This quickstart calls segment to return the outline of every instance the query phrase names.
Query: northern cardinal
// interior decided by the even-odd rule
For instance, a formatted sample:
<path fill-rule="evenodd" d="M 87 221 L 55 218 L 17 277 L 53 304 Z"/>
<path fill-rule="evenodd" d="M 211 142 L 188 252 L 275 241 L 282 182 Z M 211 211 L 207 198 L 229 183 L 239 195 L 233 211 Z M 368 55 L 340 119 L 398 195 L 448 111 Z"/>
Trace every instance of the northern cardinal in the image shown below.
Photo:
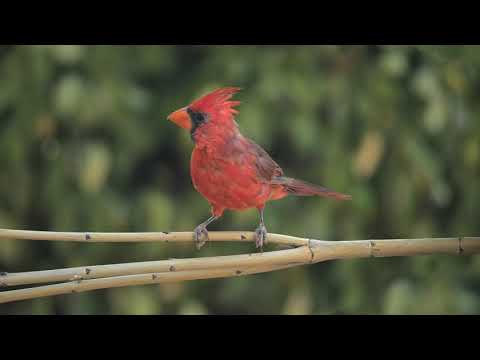
<path fill-rule="evenodd" d="M 167 119 L 190 132 L 194 145 L 191 161 L 191 176 L 195 189 L 207 199 L 211 206 L 212 216 L 194 229 L 194 239 L 199 250 L 208 238 L 207 226 L 222 216 L 226 209 L 233 210 L 258 209 L 261 223 L 255 232 L 256 248 L 263 248 L 267 235 L 263 214 L 265 205 L 268 201 L 281 199 L 289 195 L 304 196 L 312 196 L 316 195 L 341 200 L 350 200 L 351 196 L 343 194 L 299 180 L 284 176 L 284 172 L 262 147 L 242 135 L 234 118 L 238 111 L 233 108 L 241 103 L 229 99 L 241 89 L 233 87 L 219 89 L 204 96 L 189 105 L 170 114 Z"/>

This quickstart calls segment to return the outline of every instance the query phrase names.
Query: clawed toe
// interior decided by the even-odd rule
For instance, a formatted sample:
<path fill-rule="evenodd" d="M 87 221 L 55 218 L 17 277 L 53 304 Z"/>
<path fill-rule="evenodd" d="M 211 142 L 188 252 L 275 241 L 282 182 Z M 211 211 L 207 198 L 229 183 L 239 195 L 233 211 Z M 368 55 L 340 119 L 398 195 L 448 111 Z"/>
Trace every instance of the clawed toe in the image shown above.
<path fill-rule="evenodd" d="M 209 239 L 208 231 L 205 226 L 201 225 L 194 229 L 194 239 L 196 246 L 197 250 L 200 250 L 205 244 Z"/>
<path fill-rule="evenodd" d="M 261 251 L 263 251 L 263 247 L 266 243 L 267 235 L 267 230 L 265 226 L 264 225 L 260 225 L 256 230 L 255 233 L 256 249 L 260 248 Z"/>

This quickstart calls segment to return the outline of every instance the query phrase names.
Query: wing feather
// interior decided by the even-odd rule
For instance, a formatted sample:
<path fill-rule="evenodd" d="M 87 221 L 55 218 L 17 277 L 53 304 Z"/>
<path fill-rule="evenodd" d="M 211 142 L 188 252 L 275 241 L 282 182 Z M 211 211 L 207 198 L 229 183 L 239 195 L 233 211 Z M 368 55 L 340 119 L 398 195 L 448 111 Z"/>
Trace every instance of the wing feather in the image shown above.
<path fill-rule="evenodd" d="M 273 178 L 283 176 L 283 171 L 281 168 L 270 156 L 263 148 L 251 140 L 247 139 L 249 145 L 250 152 L 254 159 L 255 163 L 255 167 L 257 171 L 258 176 L 265 181 L 270 182 Z"/>

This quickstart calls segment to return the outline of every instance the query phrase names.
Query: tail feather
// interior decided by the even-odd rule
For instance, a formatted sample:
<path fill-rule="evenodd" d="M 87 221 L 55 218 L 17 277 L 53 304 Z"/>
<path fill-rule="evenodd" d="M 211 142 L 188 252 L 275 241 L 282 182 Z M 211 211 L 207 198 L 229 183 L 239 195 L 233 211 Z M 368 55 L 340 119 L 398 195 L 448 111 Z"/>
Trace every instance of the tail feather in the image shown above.
<path fill-rule="evenodd" d="M 285 177 L 275 177 L 271 183 L 275 185 L 282 185 L 285 190 L 289 194 L 297 196 L 320 196 L 324 197 L 333 198 L 337 200 L 350 200 L 353 198 L 349 195 L 339 193 L 327 188 L 312 184 L 301 180 Z"/>

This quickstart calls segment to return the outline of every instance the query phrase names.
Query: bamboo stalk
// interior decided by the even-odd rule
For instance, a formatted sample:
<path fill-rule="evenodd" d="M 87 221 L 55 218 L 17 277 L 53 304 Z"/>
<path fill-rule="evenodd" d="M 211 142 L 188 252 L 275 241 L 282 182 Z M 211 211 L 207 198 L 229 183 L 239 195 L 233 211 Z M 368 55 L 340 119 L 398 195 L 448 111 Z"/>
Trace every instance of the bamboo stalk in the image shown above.
<path fill-rule="evenodd" d="M 166 272 L 217 269 L 224 268 L 246 266 L 279 265 L 298 263 L 318 262 L 322 261 L 355 258 L 423 255 L 434 254 L 453 254 L 466 255 L 480 252 L 480 238 L 438 238 L 436 239 L 405 239 L 342 241 L 334 242 L 315 240 L 310 240 L 310 250 L 306 252 L 306 247 L 301 247 L 294 249 L 252 254 L 197 258 L 193 259 L 175 259 L 145 262 L 87 266 L 50 270 L 14 273 L 0 275 L 0 286 L 14 286 L 30 284 L 56 282 L 78 279 L 87 279 L 138 274 L 153 272 Z"/>
<path fill-rule="evenodd" d="M 0 286 L 14 286 L 30 284 L 44 283 L 66 281 L 81 279 L 89 279 L 149 273 L 156 273 L 201 270 L 224 269 L 238 267 L 279 266 L 291 264 L 304 264 L 311 261 L 311 253 L 307 247 L 303 246 L 295 249 L 250 254 L 197 258 L 191 259 L 175 259 L 156 261 L 78 267 L 50 270 L 26 272 L 6 274 L 0 277 Z"/>
<path fill-rule="evenodd" d="M 408 239 L 391 239 L 344 241 L 323 241 L 311 240 L 311 247 L 313 254 L 313 262 L 332 260 L 373 257 L 385 257 L 408 256 L 430 255 L 437 254 L 462 255 L 471 255 L 480 253 L 480 237 L 459 237 L 455 238 L 430 238 Z"/>
<path fill-rule="evenodd" d="M 269 243 L 298 246 L 296 249 L 274 251 L 265 253 L 191 259 L 173 259 L 160 261 L 92 266 L 8 274 L 0 272 L 0 286 L 8 286 L 63 281 L 70 282 L 27 289 L 6 291 L 0 292 L 0 303 L 24 299 L 120 286 L 147 284 L 154 280 L 161 282 L 184 281 L 208 278 L 226 277 L 278 270 L 289 267 L 329 260 L 376 257 L 427 255 L 436 254 L 468 255 L 480 253 L 480 237 L 404 239 L 393 239 L 345 241 L 325 241 L 300 238 L 277 234 L 268 234 Z M 0 240 L 6 238 L 62 241 L 125 242 L 154 241 L 193 242 L 192 233 L 90 233 L 87 241 L 86 233 L 60 233 L 12 230 L 0 230 Z M 212 232 L 209 237 L 213 241 L 253 241 L 253 234 L 246 232 Z"/>
<path fill-rule="evenodd" d="M 115 243 L 126 242 L 192 242 L 193 238 L 193 232 L 153 232 L 131 233 L 116 233 L 94 232 L 61 232 L 39 231 L 22 230 L 0 229 L 0 240 L 6 240 L 10 239 L 19 240 L 48 241 L 83 242 L 93 243 L 104 242 L 111 242 Z M 209 241 L 217 242 L 218 241 L 254 241 L 254 232 L 209 232 Z M 268 239 L 269 243 L 284 245 L 301 246 L 307 244 L 309 240 L 280 234 L 269 234 Z"/>
<path fill-rule="evenodd" d="M 113 277 L 85 280 L 80 279 L 75 281 L 66 282 L 57 284 L 24 289 L 0 292 L 0 304 L 4 303 L 58 295 L 67 294 L 71 294 L 102 289 L 140 285 L 155 284 L 184 281 L 242 276 L 267 272 L 288 268 L 295 265 L 283 265 L 281 266 L 264 266 L 247 268 L 227 269 L 216 269 L 202 270 L 184 271 L 173 273 L 157 273 L 141 274 Z"/>

